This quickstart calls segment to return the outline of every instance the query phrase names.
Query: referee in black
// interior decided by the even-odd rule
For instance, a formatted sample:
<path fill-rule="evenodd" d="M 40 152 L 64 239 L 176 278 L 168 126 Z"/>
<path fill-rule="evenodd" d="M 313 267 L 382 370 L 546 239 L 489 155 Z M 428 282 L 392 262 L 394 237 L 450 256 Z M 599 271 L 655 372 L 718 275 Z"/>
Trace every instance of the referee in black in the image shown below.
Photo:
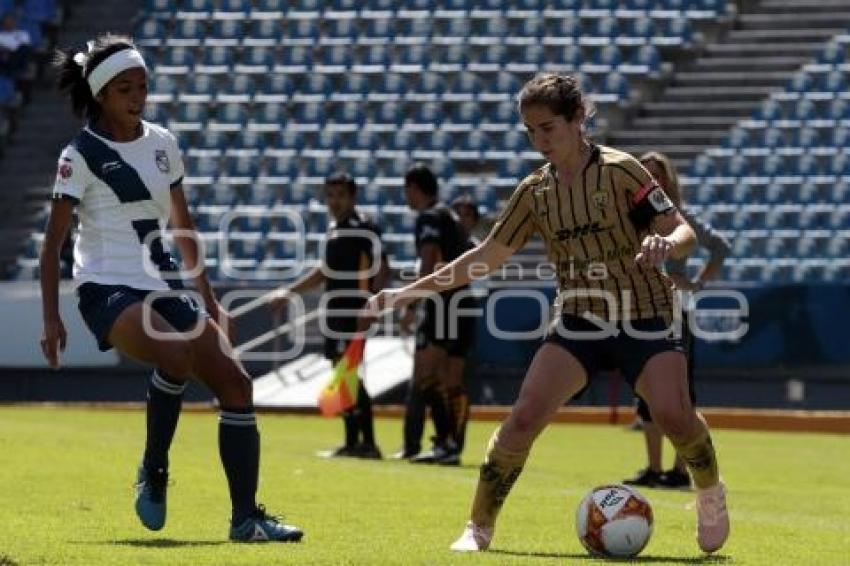
<path fill-rule="evenodd" d="M 446 399 L 446 364 L 449 355 L 468 351 L 472 332 L 464 332 L 463 320 L 457 320 L 457 305 L 452 305 L 452 297 L 459 293 L 471 293 L 468 285 L 457 289 L 412 303 L 402 315 L 401 325 L 403 329 L 412 330 L 418 317 L 421 321 L 416 329 L 416 350 L 414 356 L 414 374 L 408 394 L 404 426 L 404 447 L 395 457 L 408 459 L 414 463 L 433 463 L 447 465 L 460 464 L 460 455 L 455 416 Z M 409 207 L 418 213 L 415 228 L 415 243 L 420 264 L 418 277 L 424 277 L 443 264 L 452 261 L 468 249 L 468 237 L 455 211 L 439 200 L 439 190 L 437 178 L 429 168 L 422 164 L 414 164 L 405 175 L 405 195 Z M 431 450 L 420 453 L 424 422 L 424 406 L 430 409 L 436 435 Z M 461 329 L 453 335 L 452 329 Z"/>
<path fill-rule="evenodd" d="M 276 312 L 284 311 L 288 302 L 287 296 L 292 293 L 302 293 L 324 282 L 326 295 L 325 328 L 331 332 L 325 336 L 324 355 L 334 364 L 342 357 L 350 339 L 357 331 L 357 311 L 363 306 L 370 295 L 384 287 L 388 278 L 388 267 L 380 240 L 380 232 L 376 225 L 356 209 L 357 184 L 350 174 L 336 173 L 326 179 L 324 195 L 329 214 L 333 219 L 328 228 L 325 255 L 322 262 L 293 283 L 278 290 L 280 296 L 271 302 L 271 308 Z M 323 457 L 352 457 L 381 459 L 381 453 L 375 442 L 371 399 L 361 379 L 356 405 L 344 413 L 345 439 L 343 444 L 337 448 L 319 453 Z M 375 261 L 379 262 L 378 268 L 374 269 Z"/>

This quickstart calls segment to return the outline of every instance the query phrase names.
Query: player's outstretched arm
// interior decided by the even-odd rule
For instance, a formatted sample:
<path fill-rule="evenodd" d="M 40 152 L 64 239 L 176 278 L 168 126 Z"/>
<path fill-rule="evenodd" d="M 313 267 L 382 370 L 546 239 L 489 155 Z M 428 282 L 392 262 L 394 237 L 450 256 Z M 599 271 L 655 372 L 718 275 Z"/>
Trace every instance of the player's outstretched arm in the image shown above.
<path fill-rule="evenodd" d="M 391 308 L 396 310 L 427 294 L 449 291 L 467 284 L 474 280 L 485 276 L 500 267 L 516 250 L 489 237 L 485 241 L 434 272 L 404 287 L 397 289 L 386 289 L 371 297 L 360 313 L 361 327 L 368 327 L 384 309 Z"/>
<path fill-rule="evenodd" d="M 59 354 L 65 347 L 67 335 L 59 313 L 58 300 L 59 270 L 60 251 L 71 223 L 74 204 L 71 200 L 64 198 L 55 198 L 52 203 L 43 245 L 40 256 L 40 279 L 42 294 L 43 320 L 43 334 L 40 342 L 43 354 L 51 368 L 59 368 Z"/>

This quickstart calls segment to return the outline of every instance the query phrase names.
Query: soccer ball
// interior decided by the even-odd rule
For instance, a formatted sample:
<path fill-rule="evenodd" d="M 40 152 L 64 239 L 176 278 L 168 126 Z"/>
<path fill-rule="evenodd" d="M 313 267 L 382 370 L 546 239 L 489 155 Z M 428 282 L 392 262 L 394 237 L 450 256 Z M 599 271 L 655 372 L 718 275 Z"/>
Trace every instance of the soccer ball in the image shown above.
<path fill-rule="evenodd" d="M 608 485 L 594 488 L 583 498 L 578 507 L 576 515 L 576 528 L 579 539 L 590 554 L 596 556 L 626 558 L 635 556 L 648 544 L 653 528 L 653 514 L 649 502 L 636 490 L 623 485 Z"/>

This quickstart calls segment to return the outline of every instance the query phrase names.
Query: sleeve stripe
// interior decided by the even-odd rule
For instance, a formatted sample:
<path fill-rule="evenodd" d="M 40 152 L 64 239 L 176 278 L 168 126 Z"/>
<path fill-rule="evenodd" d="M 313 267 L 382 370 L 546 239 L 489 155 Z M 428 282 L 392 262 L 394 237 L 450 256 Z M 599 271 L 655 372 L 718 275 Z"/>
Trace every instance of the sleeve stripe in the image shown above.
<path fill-rule="evenodd" d="M 494 236 L 497 236 L 506 226 L 508 222 L 515 212 L 516 209 L 521 201 L 521 195 L 518 195 L 512 204 L 511 208 L 505 211 L 502 217 L 503 221 L 499 224 L 494 232 Z"/>
<path fill-rule="evenodd" d="M 170 188 L 173 189 L 182 184 L 184 177 L 182 176 L 170 184 Z"/>
<path fill-rule="evenodd" d="M 515 238 L 520 230 L 525 227 L 528 220 L 531 215 L 531 212 L 527 212 L 527 213 L 520 223 L 517 226 L 511 235 L 508 240 L 509 244 L 513 244 Z"/>
<path fill-rule="evenodd" d="M 638 183 L 639 186 L 643 185 L 645 181 L 639 178 L 633 173 L 626 168 L 621 165 L 617 164 L 612 164 L 609 166 L 619 169 L 623 171 L 631 177 L 634 181 Z"/>

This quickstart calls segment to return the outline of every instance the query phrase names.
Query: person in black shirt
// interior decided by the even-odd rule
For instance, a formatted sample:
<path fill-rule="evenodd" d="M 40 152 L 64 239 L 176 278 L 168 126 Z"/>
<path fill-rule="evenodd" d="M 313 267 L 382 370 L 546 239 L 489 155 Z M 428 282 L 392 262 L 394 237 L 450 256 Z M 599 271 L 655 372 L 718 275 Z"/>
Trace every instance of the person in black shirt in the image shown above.
<path fill-rule="evenodd" d="M 271 301 L 271 308 L 279 312 L 286 308 L 288 294 L 301 293 L 325 282 L 325 310 L 324 329 L 328 330 L 325 337 L 324 356 L 334 364 L 342 357 L 350 339 L 357 329 L 357 313 L 371 293 L 382 288 L 387 280 L 387 264 L 381 251 L 379 229 L 355 208 L 357 189 L 356 181 L 347 173 L 337 173 L 327 178 L 325 186 L 325 197 L 328 211 L 333 219 L 328 229 L 324 261 L 289 286 L 281 289 L 278 297 Z M 338 448 L 320 453 L 324 457 L 347 456 L 380 459 L 382 454 L 375 443 L 371 399 L 361 380 L 356 406 L 344 413 L 345 443 Z M 381 262 L 377 270 L 373 269 L 374 261 Z"/>
<path fill-rule="evenodd" d="M 397 456 L 419 463 L 460 464 L 459 454 L 452 415 L 446 404 L 444 371 L 449 353 L 465 351 L 464 339 L 454 319 L 457 307 L 451 303 L 454 294 L 468 292 L 468 285 L 434 297 L 429 297 L 417 302 L 402 314 L 401 325 L 403 330 L 411 330 L 418 316 L 422 319 L 416 331 L 416 351 L 414 355 L 414 374 L 408 394 L 408 402 L 404 426 L 404 447 Z M 453 260 L 466 251 L 468 238 L 454 211 L 438 199 L 438 182 L 432 171 L 422 164 L 416 164 L 405 175 L 405 194 L 409 207 L 419 213 L 415 226 L 415 242 L 420 263 L 419 276 L 424 277 L 440 265 Z M 424 420 L 424 405 L 430 408 L 436 434 L 433 449 L 420 454 Z"/>

